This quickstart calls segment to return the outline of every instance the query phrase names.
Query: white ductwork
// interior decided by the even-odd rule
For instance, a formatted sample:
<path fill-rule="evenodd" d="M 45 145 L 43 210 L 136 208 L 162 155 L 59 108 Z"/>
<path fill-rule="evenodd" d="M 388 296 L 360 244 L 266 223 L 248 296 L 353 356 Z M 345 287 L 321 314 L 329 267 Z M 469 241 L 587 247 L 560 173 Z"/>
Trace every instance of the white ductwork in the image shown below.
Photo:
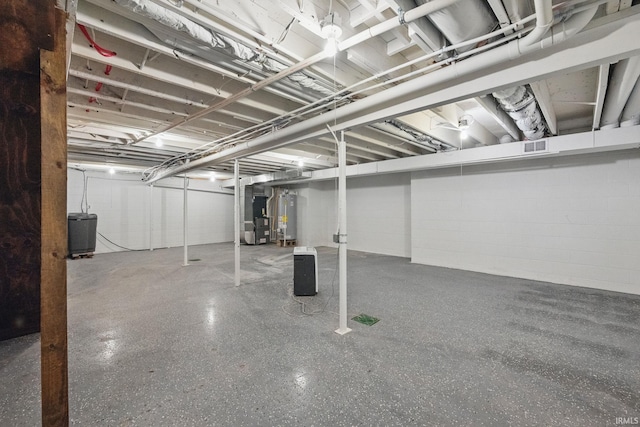
<path fill-rule="evenodd" d="M 621 117 L 626 104 L 640 76 L 640 55 L 617 62 L 611 75 L 606 95 L 600 124 L 600 128 L 604 129 L 609 128 L 614 128 L 619 126 Z"/>
<path fill-rule="evenodd" d="M 427 18 L 435 25 L 451 44 L 456 44 L 490 32 L 495 29 L 499 24 L 485 2 L 481 0 L 462 0 L 448 7 L 430 14 Z M 457 50 L 461 52 L 470 50 L 474 46 L 466 46 Z M 428 2 L 428 0 L 417 0 L 416 2 L 419 6 Z"/>
<path fill-rule="evenodd" d="M 396 105 L 434 86 L 443 85 L 455 79 L 460 79 L 487 68 L 554 45 L 563 42 L 580 31 L 590 22 L 597 10 L 597 6 L 575 14 L 565 21 L 559 31 L 552 29 L 552 34 L 538 43 L 528 46 L 521 46 L 518 39 L 505 45 L 468 58 L 404 83 L 339 108 L 330 113 L 330 121 L 338 121 L 337 131 L 356 124 L 353 118 L 366 112 L 367 117 L 357 119 L 359 125 L 384 120 L 387 113 L 383 107 L 392 104 Z M 326 124 L 329 119 L 322 114 L 274 132 L 194 160 L 187 164 L 174 167 L 168 170 L 156 171 L 144 178 L 150 183 L 187 170 L 200 168 L 210 164 L 222 162 L 294 143 L 306 138 L 316 137 L 327 133 Z M 621 25 L 619 20 L 616 25 Z"/>
<path fill-rule="evenodd" d="M 464 0 L 454 5 L 433 13 L 428 17 L 439 29 L 448 40 L 455 44 L 489 32 L 499 24 L 488 8 L 485 2 L 477 0 Z M 535 97 L 531 91 L 523 86 L 513 87 L 493 94 L 502 108 L 515 121 L 517 126 L 524 134 L 527 139 L 538 139 L 543 137 L 547 129 Z M 535 28 L 519 42 L 524 46 L 528 46 L 540 40 L 553 24 L 553 12 L 551 3 L 545 0 L 535 0 L 536 22 Z M 427 0 L 417 0 L 418 5 L 427 2 Z M 474 46 L 467 46 L 462 52 L 469 50 Z M 468 21 L 467 16 L 474 16 L 474 20 Z"/>
<path fill-rule="evenodd" d="M 546 0 L 535 0 L 536 26 L 521 42 L 521 46 L 528 46 L 542 39 L 542 37 L 546 34 L 553 24 L 553 14 L 552 3 Z"/>
<path fill-rule="evenodd" d="M 515 122 L 517 126 L 523 133 L 528 140 L 540 139 L 544 136 L 547 129 L 540 110 L 533 94 L 526 86 L 518 86 L 494 92 L 492 95 L 496 98 L 501 107 Z"/>
<path fill-rule="evenodd" d="M 527 139 L 532 140 L 542 138 L 547 131 L 547 126 L 544 121 L 542 113 L 536 100 L 534 95 L 528 87 L 523 86 L 520 86 L 495 92 L 492 94 L 506 113 L 514 120 Z M 545 0 L 535 0 L 536 22 L 535 28 L 525 37 L 521 41 L 520 45 L 524 47 L 529 46 L 541 40 L 551 27 L 553 23 L 553 12 L 551 3 Z"/>

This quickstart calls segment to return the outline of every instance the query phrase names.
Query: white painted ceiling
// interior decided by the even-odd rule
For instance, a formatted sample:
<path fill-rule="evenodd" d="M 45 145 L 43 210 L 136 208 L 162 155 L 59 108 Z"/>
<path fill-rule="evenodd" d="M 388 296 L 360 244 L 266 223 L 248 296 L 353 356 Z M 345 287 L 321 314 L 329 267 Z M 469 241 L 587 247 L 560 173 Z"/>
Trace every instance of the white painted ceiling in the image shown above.
<path fill-rule="evenodd" d="M 508 38 L 523 37 L 537 24 L 534 18 L 512 28 L 508 27 L 536 12 L 533 0 L 461 0 L 431 15 L 400 25 L 399 16 L 417 6 L 412 0 L 78 0 L 75 21 L 84 26 L 94 46 L 76 25 L 73 36 L 68 83 L 69 164 L 110 166 L 170 174 L 173 168 L 204 158 L 191 174 L 230 176 L 234 156 L 240 158 L 241 174 L 250 175 L 292 169 L 316 170 L 332 167 L 337 163 L 335 142 L 325 125 L 346 130 L 348 164 L 356 164 L 522 140 L 527 137 L 496 104 L 492 91 L 520 86 L 533 95 L 543 122 L 543 136 L 589 131 L 604 125 L 601 115 L 611 90 L 627 92 L 616 121 L 636 121 L 640 113 L 636 63 L 619 54 L 613 60 L 606 48 L 596 47 L 582 62 L 571 39 L 555 47 L 552 53 L 572 63 L 565 67 L 555 66 L 544 50 L 519 64 L 529 72 L 506 78 L 500 72 L 516 63 L 508 60 L 476 70 L 465 79 L 454 76 L 458 67 L 492 54 L 485 44 L 499 48 Z M 638 0 L 598 2 L 588 1 L 554 2 L 554 31 L 560 33 L 581 10 L 600 4 L 585 31 L 618 21 L 640 19 Z M 397 23 L 394 28 L 338 52 L 334 57 L 321 57 L 326 43 L 320 28 L 328 15 L 343 29 L 337 45 L 385 21 Z M 392 93 L 431 73 L 444 76 L 436 84 L 402 95 L 347 115 L 339 114 L 374 94 Z M 246 149 L 225 157 L 220 154 L 255 140 L 261 141 L 272 133 L 278 140 L 264 149 Z M 322 125 L 301 136 L 287 131 L 316 116 Z M 446 46 L 483 35 L 507 27 L 503 34 L 445 51 Z M 312 63 L 290 77 L 280 78 L 279 73 L 312 57 Z M 240 96 L 247 89 L 272 76 L 275 82 Z M 461 118 L 469 120 L 468 137 L 462 139 Z M 426 99 L 425 104 L 400 108 L 411 100 Z M 452 92 L 429 102 L 430 93 L 447 93 L 450 83 Z M 628 56 L 637 55 L 637 48 L 630 48 Z M 628 70 L 622 74 L 621 58 Z M 621 78 L 613 77 L 618 66 Z"/>

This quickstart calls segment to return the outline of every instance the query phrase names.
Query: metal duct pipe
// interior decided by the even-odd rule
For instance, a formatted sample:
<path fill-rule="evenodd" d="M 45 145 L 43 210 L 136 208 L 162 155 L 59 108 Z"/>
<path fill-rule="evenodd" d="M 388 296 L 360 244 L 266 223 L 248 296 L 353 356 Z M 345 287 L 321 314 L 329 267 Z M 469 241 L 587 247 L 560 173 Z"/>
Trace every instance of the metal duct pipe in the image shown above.
<path fill-rule="evenodd" d="M 543 138 L 547 128 L 543 120 L 542 114 L 532 92 L 526 86 L 518 86 L 498 91 L 492 94 L 496 99 L 502 108 L 515 122 L 517 126 L 523 133 L 527 139 L 532 140 Z"/>
<path fill-rule="evenodd" d="M 600 124 L 600 129 L 614 128 L 619 126 L 622 113 L 634 87 L 640 76 L 640 55 L 619 61 L 615 66 L 612 73 L 606 94 L 605 101 Z"/>
<path fill-rule="evenodd" d="M 493 14 L 487 6 L 486 2 L 479 0 L 461 0 L 460 2 L 431 14 L 427 17 L 453 45 L 491 32 L 498 26 L 498 22 Z M 460 52 L 466 52 L 475 46 L 469 45 L 457 50 Z M 418 0 L 415 2 L 419 5 L 427 4 L 429 0 Z M 468 19 L 471 15 L 474 19 Z"/>
<path fill-rule="evenodd" d="M 502 46 L 471 57 L 464 61 L 453 63 L 448 66 L 344 106 L 332 111 L 330 120 L 342 120 L 387 103 L 394 102 L 409 96 L 415 96 L 416 92 L 462 77 L 486 68 L 562 42 L 576 34 L 588 24 L 595 14 L 597 6 L 574 15 L 563 23 L 562 28 L 556 32 L 552 27 L 552 34 L 538 43 L 528 46 L 520 46 L 519 39 Z M 253 140 L 238 144 L 228 149 L 194 160 L 187 164 L 157 173 L 147 178 L 147 182 L 151 183 L 163 178 L 172 176 L 183 171 L 201 168 L 211 164 L 225 161 L 297 142 L 302 139 L 323 135 L 327 132 L 325 126 L 328 118 L 323 115 L 319 115 L 270 134 L 264 135 Z M 380 117 L 375 121 L 385 119 Z"/>

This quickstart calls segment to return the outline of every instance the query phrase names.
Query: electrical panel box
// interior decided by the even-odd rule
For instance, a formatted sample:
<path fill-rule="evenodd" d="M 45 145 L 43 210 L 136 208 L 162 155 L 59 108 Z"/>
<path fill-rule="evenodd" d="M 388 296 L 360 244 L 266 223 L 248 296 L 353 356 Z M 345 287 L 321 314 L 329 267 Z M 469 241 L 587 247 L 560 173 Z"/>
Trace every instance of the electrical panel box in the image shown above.
<path fill-rule="evenodd" d="M 317 255 L 316 249 L 312 247 L 294 247 L 294 295 L 299 296 L 312 296 L 317 294 L 318 290 L 318 278 Z"/>
<path fill-rule="evenodd" d="M 77 213 L 68 213 L 68 245 L 69 255 L 93 253 L 95 250 L 96 242 L 97 220 L 97 214 Z"/>

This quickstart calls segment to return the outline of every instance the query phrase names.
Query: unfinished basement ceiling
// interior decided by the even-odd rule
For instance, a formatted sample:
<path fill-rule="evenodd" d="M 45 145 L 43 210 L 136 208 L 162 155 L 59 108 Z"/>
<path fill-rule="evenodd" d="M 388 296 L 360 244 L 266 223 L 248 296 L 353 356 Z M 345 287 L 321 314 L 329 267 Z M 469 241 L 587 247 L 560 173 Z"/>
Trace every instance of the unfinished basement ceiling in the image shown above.
<path fill-rule="evenodd" d="M 239 158 L 241 174 L 252 175 L 296 169 L 314 170 L 332 167 L 337 163 L 335 142 L 327 126 L 345 131 L 348 164 L 358 164 L 599 129 L 603 126 L 637 125 L 640 115 L 639 65 L 637 42 L 613 59 L 607 49 L 596 46 L 598 28 L 640 19 L 640 1 L 585 1 L 505 0 L 376 0 L 233 0 L 78 0 L 68 79 L 68 113 L 69 163 L 143 169 L 148 180 L 186 171 L 230 177 L 234 158 Z M 577 44 L 594 44 L 590 57 L 563 67 L 545 59 L 546 38 L 554 35 L 554 55 L 571 55 Z M 324 54 L 328 33 L 339 26 L 336 56 Z M 498 51 L 517 45 L 519 53 L 499 59 Z M 527 66 L 527 76 L 507 72 L 516 65 Z M 415 12 L 426 3 L 430 13 L 424 16 Z M 525 57 L 530 49 L 541 49 L 537 56 Z"/>

